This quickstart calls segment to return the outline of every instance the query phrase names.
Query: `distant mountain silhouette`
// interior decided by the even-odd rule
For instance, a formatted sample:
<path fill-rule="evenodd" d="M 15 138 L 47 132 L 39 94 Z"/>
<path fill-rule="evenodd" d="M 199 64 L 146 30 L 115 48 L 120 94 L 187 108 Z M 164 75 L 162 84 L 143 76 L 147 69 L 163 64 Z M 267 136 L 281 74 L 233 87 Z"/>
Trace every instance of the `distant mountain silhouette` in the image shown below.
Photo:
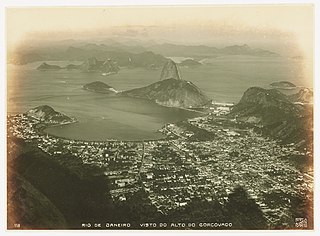
<path fill-rule="evenodd" d="M 116 62 L 110 59 L 110 58 L 104 61 L 100 61 L 95 58 L 96 57 L 90 57 L 92 58 L 88 58 L 83 64 L 79 66 L 79 68 L 81 71 L 90 72 L 100 72 L 110 74 L 118 73 L 118 72 L 120 69 Z"/>
<path fill-rule="evenodd" d="M 260 56 L 264 56 L 262 57 L 268 56 L 266 57 L 273 56 L 279 56 L 278 54 L 267 50 L 259 49 L 254 49 L 250 47 L 246 44 L 242 45 L 238 45 L 228 46 L 221 49 L 219 49 L 219 53 L 223 54 L 234 55 L 245 55 Z"/>
<path fill-rule="evenodd" d="M 188 67 L 193 66 L 197 66 L 201 65 L 201 63 L 195 60 L 191 59 L 186 59 L 179 63 L 179 66 L 186 66 Z"/>
<path fill-rule="evenodd" d="M 158 44 L 150 46 L 148 49 L 153 51 L 157 53 L 160 53 L 167 56 L 185 56 L 208 55 L 246 55 L 266 57 L 270 57 L 279 56 L 277 53 L 270 51 L 262 49 L 249 47 L 247 44 L 239 45 L 234 45 L 221 48 L 214 47 L 202 45 L 190 46 L 192 45 L 181 45 L 165 43 L 163 44 Z"/>
<path fill-rule="evenodd" d="M 39 42 L 39 46 L 33 46 L 32 48 L 23 46 L 17 50 L 11 51 L 8 55 L 8 62 L 19 65 L 37 61 L 65 61 L 69 60 L 78 61 L 83 61 L 90 57 L 95 57 L 102 62 L 110 58 L 110 59 L 117 62 L 119 67 L 132 67 L 161 68 L 167 59 L 161 55 L 170 56 L 205 57 L 209 56 L 232 55 L 247 55 L 263 57 L 275 57 L 280 55 L 277 53 L 263 49 L 256 48 L 252 48 L 245 44 L 243 45 L 234 45 L 220 48 L 202 45 L 182 45 L 165 43 L 163 44 L 158 44 L 154 42 L 150 43 L 146 43 L 139 45 L 128 41 L 118 42 L 115 40 L 110 39 L 102 41 L 104 43 L 85 43 L 82 41 L 72 40 L 56 41 L 52 41 L 49 43 Z"/>
<path fill-rule="evenodd" d="M 201 45 L 182 45 L 166 43 L 162 43 L 164 44 L 155 44 L 149 47 L 148 46 L 148 50 L 168 56 L 185 56 L 202 55 L 217 54 L 219 50 L 218 48 Z"/>
<path fill-rule="evenodd" d="M 37 66 L 37 70 L 45 71 L 50 70 L 59 70 L 63 68 L 57 65 L 52 65 L 48 64 L 45 62 L 43 63 L 38 67 Z"/>
<path fill-rule="evenodd" d="M 159 68 L 165 63 L 167 59 L 161 55 L 148 51 L 143 52 L 139 53 L 133 53 L 121 50 L 116 50 L 108 51 L 108 48 L 101 46 L 97 46 L 75 48 L 77 47 L 69 47 L 64 54 L 66 59 L 71 60 L 86 60 L 89 54 L 93 58 L 97 58 L 97 60 L 104 61 L 110 59 L 113 61 L 117 62 L 117 66 L 124 67 L 144 67 L 146 68 L 155 67 Z"/>
<path fill-rule="evenodd" d="M 115 74 L 116 72 L 117 74 L 120 69 L 116 62 L 110 59 L 109 59 L 102 61 L 97 60 L 95 57 L 92 57 L 87 59 L 80 65 L 78 65 L 70 64 L 64 67 L 63 67 L 56 65 L 51 65 L 44 62 L 36 69 L 39 70 L 44 71 L 59 70 L 63 69 L 72 70 L 79 70 L 85 72 L 100 72 L 106 75 Z"/>

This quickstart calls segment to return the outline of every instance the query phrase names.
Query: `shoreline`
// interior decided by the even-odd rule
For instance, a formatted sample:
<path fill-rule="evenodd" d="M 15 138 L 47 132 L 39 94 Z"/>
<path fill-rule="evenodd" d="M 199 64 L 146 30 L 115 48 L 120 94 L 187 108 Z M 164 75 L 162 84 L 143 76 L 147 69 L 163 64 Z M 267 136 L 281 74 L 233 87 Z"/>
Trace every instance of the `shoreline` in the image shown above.
<path fill-rule="evenodd" d="M 132 96 L 122 95 L 122 92 L 125 92 L 126 90 L 122 91 L 118 91 L 118 94 L 117 92 L 116 96 L 121 97 L 136 99 L 149 101 L 154 103 L 162 107 L 174 109 L 178 109 L 190 112 L 198 113 L 202 114 L 206 115 L 204 114 L 210 114 L 208 113 L 199 111 L 191 109 L 192 108 L 177 107 L 171 106 L 167 106 L 157 102 L 154 100 L 145 98 L 137 97 Z"/>
<path fill-rule="evenodd" d="M 46 131 L 46 129 L 54 127 L 60 127 L 77 123 L 81 123 L 80 122 L 76 117 L 75 120 L 71 122 L 64 123 L 58 124 L 39 123 L 37 126 L 39 125 L 43 125 L 43 127 L 36 127 L 36 131 L 40 133 L 42 135 L 49 135 L 55 138 L 72 141 L 86 142 L 90 143 L 91 142 L 101 143 L 112 142 L 146 142 L 161 141 L 170 140 L 174 140 L 177 138 L 168 138 L 168 136 L 158 131 L 169 123 L 165 123 L 157 130 L 155 130 L 155 133 L 159 133 L 165 137 L 160 138 L 144 139 L 137 139 L 131 140 L 121 139 L 117 139 L 95 140 L 90 140 L 69 138 L 53 134 L 50 133 Z M 151 102 L 162 107 L 174 109 L 178 109 L 180 110 L 194 113 L 196 115 L 194 118 L 198 117 L 202 117 L 209 114 L 209 112 L 203 112 L 191 109 L 190 108 L 176 107 L 167 106 L 160 104 L 153 100 L 142 98 L 133 97 L 127 96 L 123 96 L 120 91 L 118 94 L 114 94 L 114 95 L 110 97 L 121 97 L 135 99 L 150 101 Z M 7 116 L 8 115 L 16 115 L 25 114 L 25 112 L 8 112 Z M 89 92 L 97 92 L 82 88 L 85 90 Z M 184 119 L 177 121 L 177 122 L 185 120 L 186 119 Z"/>
<path fill-rule="evenodd" d="M 36 128 L 39 133 L 43 135 L 48 135 L 53 137 L 56 138 L 72 141 L 84 142 L 93 143 L 97 143 L 116 142 L 137 142 L 139 143 L 144 142 L 163 141 L 168 140 L 172 140 L 174 139 L 169 139 L 168 136 L 164 135 L 166 137 L 155 139 L 151 139 L 133 140 L 122 140 L 116 139 L 98 140 L 89 140 L 79 139 L 69 138 L 61 136 L 55 135 L 45 131 L 48 128 L 55 127 L 59 127 L 65 125 L 67 125 L 79 122 L 80 121 L 75 121 L 77 122 L 74 122 L 66 124 L 59 124 L 41 127 L 39 129 L 38 127 Z M 159 133 L 161 132 L 157 131 L 155 131 Z"/>

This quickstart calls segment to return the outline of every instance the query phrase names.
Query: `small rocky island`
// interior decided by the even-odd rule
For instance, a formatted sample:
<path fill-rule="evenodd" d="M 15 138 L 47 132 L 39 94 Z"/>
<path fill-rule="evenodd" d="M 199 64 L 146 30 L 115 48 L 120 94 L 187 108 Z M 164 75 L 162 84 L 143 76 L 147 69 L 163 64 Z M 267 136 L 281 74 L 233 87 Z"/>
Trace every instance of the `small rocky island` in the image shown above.
<path fill-rule="evenodd" d="M 100 81 L 94 81 L 94 82 L 86 84 L 83 87 L 83 89 L 93 92 L 106 94 L 113 95 L 111 94 L 115 94 L 119 93 L 112 87 Z"/>
<path fill-rule="evenodd" d="M 284 89 L 289 89 L 296 88 L 296 85 L 288 81 L 281 81 L 277 82 L 274 82 L 269 85 L 273 88 Z"/>
<path fill-rule="evenodd" d="M 76 122 L 76 119 L 68 116 L 56 111 L 51 107 L 47 105 L 42 105 L 40 106 L 39 106 L 29 110 L 26 114 L 27 116 L 35 119 L 42 123 L 47 124 L 66 124 Z"/>
<path fill-rule="evenodd" d="M 43 71 L 54 70 L 59 70 L 63 68 L 57 65 L 52 65 L 48 64 L 45 62 L 43 63 L 38 67 L 37 66 L 37 70 Z"/>
<path fill-rule="evenodd" d="M 37 70 L 43 71 L 62 70 L 78 70 L 82 72 L 99 72 L 103 74 L 101 75 L 109 75 L 118 73 L 120 69 L 116 61 L 114 61 L 109 58 L 110 59 L 100 61 L 94 57 L 91 57 L 84 61 L 82 64 L 78 65 L 70 64 L 64 67 L 63 67 L 56 65 L 47 64 L 46 62 L 42 63 L 38 68 L 37 66 Z"/>

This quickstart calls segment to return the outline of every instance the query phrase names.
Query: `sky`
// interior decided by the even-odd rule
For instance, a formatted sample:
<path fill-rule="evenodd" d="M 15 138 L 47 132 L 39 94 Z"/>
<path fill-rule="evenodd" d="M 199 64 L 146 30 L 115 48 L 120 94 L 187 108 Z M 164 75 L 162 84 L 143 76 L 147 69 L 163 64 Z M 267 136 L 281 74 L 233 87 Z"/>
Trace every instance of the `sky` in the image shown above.
<path fill-rule="evenodd" d="M 313 53 L 314 11 L 311 4 L 293 4 L 289 5 L 233 5 L 199 6 L 143 7 L 139 6 L 133 7 L 95 7 L 91 8 L 85 7 L 58 7 L 46 8 L 42 7 L 16 8 L 6 8 L 7 42 L 9 46 L 15 46 L 27 39 L 84 39 L 110 37 L 127 38 L 145 40 L 154 40 L 158 42 L 167 42 L 198 45 L 203 44 L 213 46 L 226 46 L 232 44 L 246 44 L 258 47 L 264 46 L 268 49 L 273 49 L 277 51 L 291 51 L 302 56 L 311 57 Z"/>

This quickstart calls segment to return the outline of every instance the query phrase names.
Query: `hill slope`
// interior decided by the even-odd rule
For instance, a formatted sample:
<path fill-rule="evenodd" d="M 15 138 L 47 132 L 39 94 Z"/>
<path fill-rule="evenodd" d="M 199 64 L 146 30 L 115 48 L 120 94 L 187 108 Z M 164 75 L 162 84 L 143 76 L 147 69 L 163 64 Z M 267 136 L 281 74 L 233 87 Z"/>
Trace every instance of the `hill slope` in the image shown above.
<path fill-rule="evenodd" d="M 46 123 L 67 123 L 72 122 L 75 120 L 74 119 L 67 116 L 54 110 L 52 107 L 45 105 L 41 105 L 43 106 L 39 106 L 30 110 L 26 113 L 27 115 L 41 121 L 41 122 Z"/>
<path fill-rule="evenodd" d="M 244 119 L 246 117 L 250 118 L 252 116 L 256 118 L 256 122 L 259 122 L 265 124 L 271 123 L 275 120 L 283 119 L 288 116 L 297 116 L 302 109 L 298 106 L 295 105 L 287 98 L 288 97 L 277 90 L 273 89 L 269 90 L 257 87 L 253 87 L 246 90 L 238 104 L 233 108 L 232 113 L 236 114 Z"/>
<path fill-rule="evenodd" d="M 84 89 L 90 91 L 99 93 L 108 94 L 116 94 L 117 92 L 114 88 L 100 81 L 94 81 L 96 82 L 89 83 L 83 86 Z"/>
<path fill-rule="evenodd" d="M 207 103 L 209 100 L 201 91 L 201 90 L 192 83 L 188 81 L 182 80 L 172 79 L 168 79 L 162 80 L 145 87 L 130 90 L 122 92 L 122 96 L 123 95 L 136 98 L 140 98 L 152 100 L 161 105 L 172 107 L 188 108 L 201 106 Z"/>
<path fill-rule="evenodd" d="M 25 229 L 31 228 L 44 229 L 64 228 L 68 226 L 63 215 L 51 201 L 43 194 L 24 178 L 12 171 L 11 175 L 9 176 L 8 185 L 10 187 L 8 190 L 8 229 L 18 229 L 13 226 L 19 222 L 20 224 L 20 228 Z"/>
<path fill-rule="evenodd" d="M 285 142 L 299 142 L 301 141 L 310 143 L 312 139 L 313 115 L 313 108 L 309 106 L 304 106 L 291 102 L 287 96 L 275 89 L 271 89 L 269 90 L 257 87 L 252 87 L 246 91 L 237 105 L 235 105 L 230 114 L 232 116 L 237 117 L 238 120 L 253 123 L 259 125 L 262 129 L 263 132 L 274 137 L 282 140 Z"/>

